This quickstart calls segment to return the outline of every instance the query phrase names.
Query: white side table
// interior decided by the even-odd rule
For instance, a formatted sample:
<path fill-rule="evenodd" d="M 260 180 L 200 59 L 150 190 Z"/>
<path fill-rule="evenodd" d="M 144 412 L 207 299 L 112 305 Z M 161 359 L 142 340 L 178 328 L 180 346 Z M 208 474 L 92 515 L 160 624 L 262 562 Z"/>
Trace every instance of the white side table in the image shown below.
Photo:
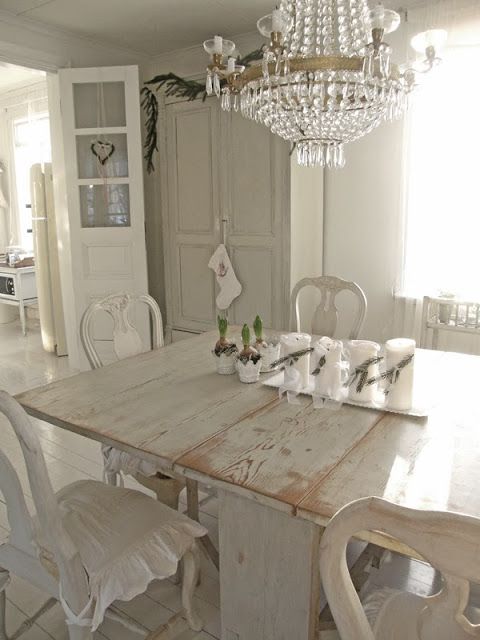
<path fill-rule="evenodd" d="M 38 301 L 37 295 L 35 266 L 14 268 L 3 264 L 0 267 L 0 303 L 17 306 L 19 307 L 20 318 L 23 335 L 26 335 L 26 327 L 25 306 L 32 304 Z"/>

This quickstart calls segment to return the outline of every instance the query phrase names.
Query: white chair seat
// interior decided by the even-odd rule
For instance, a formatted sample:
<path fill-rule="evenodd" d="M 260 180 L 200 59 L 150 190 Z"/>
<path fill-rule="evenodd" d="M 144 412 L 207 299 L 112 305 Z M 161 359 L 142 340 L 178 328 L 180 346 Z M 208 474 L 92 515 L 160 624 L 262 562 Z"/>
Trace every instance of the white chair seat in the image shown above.
<path fill-rule="evenodd" d="M 151 580 L 167 578 L 176 572 L 178 562 L 193 543 L 195 538 L 203 536 L 208 532 L 203 526 L 138 491 L 109 486 L 94 480 L 86 480 L 72 483 L 56 494 L 64 527 L 77 547 L 83 564 L 87 572 L 91 596 L 94 601 L 92 630 L 96 629 L 102 621 L 106 610 L 115 600 L 129 600 L 145 591 Z M 46 541 L 38 540 L 43 556 L 52 561 Z"/>

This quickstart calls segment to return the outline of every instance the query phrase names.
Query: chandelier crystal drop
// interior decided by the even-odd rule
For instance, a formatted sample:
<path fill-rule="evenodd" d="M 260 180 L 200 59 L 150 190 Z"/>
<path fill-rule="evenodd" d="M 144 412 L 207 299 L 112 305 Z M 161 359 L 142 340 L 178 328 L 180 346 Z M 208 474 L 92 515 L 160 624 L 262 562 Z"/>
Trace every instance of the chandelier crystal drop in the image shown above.
<path fill-rule="evenodd" d="M 386 9 L 380 4 L 370 11 L 366 0 L 281 0 L 279 7 L 271 14 L 260 19 L 257 24 L 260 33 L 271 40 L 264 48 L 263 61 L 246 68 L 238 65 L 232 56 L 235 44 L 218 36 L 205 42 L 204 47 L 210 58 L 207 73 L 206 93 L 219 96 L 223 110 L 240 110 L 243 116 L 264 124 L 273 132 L 296 146 L 298 162 L 304 166 L 343 167 L 345 163 L 344 145 L 366 135 L 384 121 L 400 117 L 405 109 L 408 96 L 415 86 L 417 73 L 431 69 L 439 61 L 434 43 L 444 41 L 443 37 L 417 37 L 414 44 L 425 42 L 425 58 L 420 69 L 407 68 L 403 73 L 391 60 L 392 49 L 384 40 L 385 35 L 399 27 L 401 17 L 395 12 Z"/>

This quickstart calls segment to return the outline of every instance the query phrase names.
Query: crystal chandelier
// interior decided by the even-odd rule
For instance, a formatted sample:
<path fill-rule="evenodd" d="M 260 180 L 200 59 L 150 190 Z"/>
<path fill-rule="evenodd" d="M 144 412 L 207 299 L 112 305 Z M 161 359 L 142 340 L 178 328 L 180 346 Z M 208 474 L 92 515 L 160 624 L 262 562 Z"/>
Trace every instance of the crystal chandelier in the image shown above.
<path fill-rule="evenodd" d="M 380 4 L 370 11 L 366 0 L 281 0 L 279 8 L 257 22 L 259 32 L 271 41 L 264 46 L 263 61 L 246 68 L 238 65 L 232 56 L 236 44 L 217 36 L 203 44 L 210 57 L 206 85 L 208 95 L 216 94 L 225 110 L 240 110 L 244 116 L 264 124 L 273 132 L 295 145 L 299 164 L 305 166 L 344 167 L 344 145 L 366 135 L 386 119 L 392 120 L 402 115 L 409 94 L 415 86 L 417 73 L 430 70 L 438 61 L 437 50 L 446 40 L 446 31 L 433 30 L 417 35 L 411 45 L 426 56 L 420 68 L 402 70 L 391 61 L 392 48 L 384 41 L 385 35 L 397 29 L 400 23 L 400 14 L 385 8 Z"/>

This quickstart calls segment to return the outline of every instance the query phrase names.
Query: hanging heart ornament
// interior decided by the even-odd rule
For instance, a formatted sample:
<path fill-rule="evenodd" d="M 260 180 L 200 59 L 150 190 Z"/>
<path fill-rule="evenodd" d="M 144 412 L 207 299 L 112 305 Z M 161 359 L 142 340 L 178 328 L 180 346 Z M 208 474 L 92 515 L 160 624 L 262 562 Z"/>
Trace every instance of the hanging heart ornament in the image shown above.
<path fill-rule="evenodd" d="M 92 152 L 97 159 L 103 166 L 113 154 L 115 150 L 115 147 L 113 143 L 107 140 L 97 139 L 91 143 L 90 147 Z"/>

